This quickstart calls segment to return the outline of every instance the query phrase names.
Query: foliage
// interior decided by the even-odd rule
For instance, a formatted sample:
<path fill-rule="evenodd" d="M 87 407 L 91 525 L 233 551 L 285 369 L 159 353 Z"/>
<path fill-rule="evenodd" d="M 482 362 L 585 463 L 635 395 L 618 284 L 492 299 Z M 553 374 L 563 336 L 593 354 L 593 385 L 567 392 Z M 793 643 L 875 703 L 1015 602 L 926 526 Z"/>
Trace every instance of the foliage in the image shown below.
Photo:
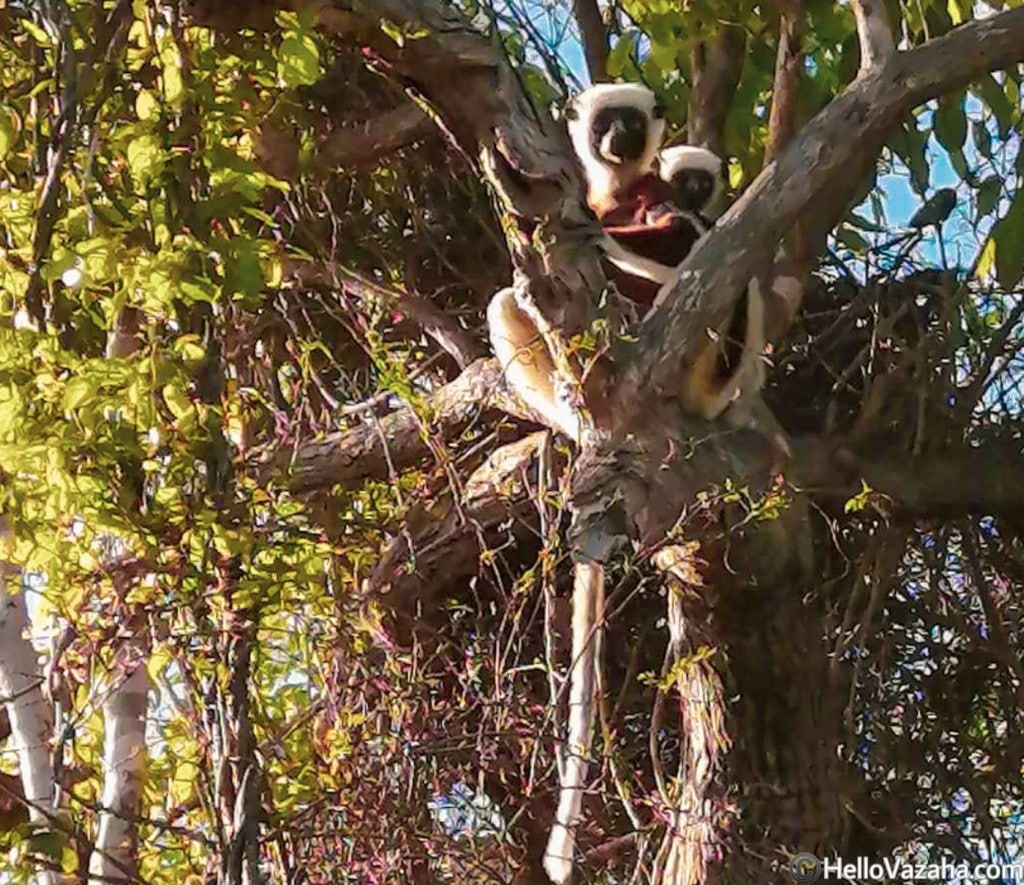
<path fill-rule="evenodd" d="M 409 518 L 443 510 L 457 479 L 497 437 L 480 422 L 452 441 L 435 434 L 422 398 L 456 373 L 451 359 L 403 308 L 324 281 L 337 266 L 357 270 L 386 287 L 426 298 L 478 340 L 485 301 L 510 275 L 502 234 L 472 163 L 435 132 L 367 166 L 323 168 L 324 144 L 408 100 L 378 62 L 355 46 L 328 40 L 307 15 L 279 12 L 270 31 L 223 32 L 188 19 L 173 3 L 133 0 L 123 28 L 82 0 L 53 18 L 17 2 L 0 12 L 0 502 L 18 537 L 8 557 L 39 578 L 34 620 L 53 634 L 52 682 L 78 874 L 95 825 L 102 770 L 102 680 L 124 642 L 145 645 L 153 688 L 140 876 L 146 883 L 201 883 L 216 875 L 230 837 L 243 760 L 260 761 L 260 860 L 269 882 L 383 882 L 507 880 L 550 816 L 553 752 L 541 598 L 561 588 L 560 493 L 537 497 L 545 531 L 510 525 L 488 536 L 477 574 L 439 577 L 426 613 L 404 595 L 371 605 L 363 591 L 387 540 L 408 531 Z M 844 254 L 826 271 L 789 349 L 776 354 L 775 404 L 790 432 L 858 433 L 861 407 L 888 377 L 910 378 L 873 433 L 918 456 L 945 433 L 985 443 L 1020 421 L 1020 314 L 1003 337 L 1024 273 L 1020 70 L 946 97 L 894 133 L 878 173 L 905 172 L 919 195 L 931 192 L 935 164 L 948 160 L 975 243 L 949 285 L 908 273 L 935 256 L 916 239 L 895 247 L 877 181 L 864 184 L 872 219 L 852 214 L 832 245 Z M 845 751 L 873 802 L 900 810 L 893 845 L 936 833 L 989 837 L 1019 813 L 1020 637 L 1016 619 L 1022 560 L 1017 527 L 975 522 L 915 527 L 888 605 L 872 610 L 850 578 L 885 523 L 885 509 L 867 485 L 832 528 L 843 563 L 828 573 L 837 655 L 855 669 Z M 692 48 L 727 20 L 744 28 L 748 46 L 725 133 L 738 187 L 754 178 L 764 159 L 778 26 L 774 11 L 726 0 L 679 3 L 626 0 L 611 55 L 610 73 L 646 80 L 663 96 L 676 129 L 686 121 Z M 637 677 L 660 672 L 663 601 L 647 576 L 626 574 L 611 596 L 626 601 L 613 635 L 636 659 L 611 661 L 612 678 L 624 679 L 621 732 L 607 738 L 625 774 L 587 839 L 594 844 L 629 827 L 628 813 L 656 813 L 644 711 L 676 678 Z M 415 406 L 435 457 L 380 479 L 301 500 L 268 465 L 276 454 L 340 428 L 372 426 L 399 401 Z M 806 56 L 798 103 L 803 120 L 821 108 L 856 72 L 855 28 L 843 5 L 807 2 Z M 934 37 L 974 14 L 968 3 L 916 0 L 893 7 L 909 44 Z M 538 36 L 512 33 L 507 13 L 494 19 L 538 102 L 560 89 Z M 487 826 L 448 826 L 431 808 L 457 795 L 498 805 Z M 14 881 L 24 881 L 25 830 L 0 833 Z M 126 355 L 108 357 L 106 341 L 135 316 L 138 340 Z M 958 791 L 971 792 L 970 824 L 952 823 Z M 841 636 L 846 611 L 880 628 Z M 981 377 L 978 395 L 951 419 L 951 402 Z M 679 736 L 666 732 L 661 748 L 666 766 Z M 570 3 L 549 4 L 567 22 Z M 996 628 L 993 594 L 1007 623 Z"/>

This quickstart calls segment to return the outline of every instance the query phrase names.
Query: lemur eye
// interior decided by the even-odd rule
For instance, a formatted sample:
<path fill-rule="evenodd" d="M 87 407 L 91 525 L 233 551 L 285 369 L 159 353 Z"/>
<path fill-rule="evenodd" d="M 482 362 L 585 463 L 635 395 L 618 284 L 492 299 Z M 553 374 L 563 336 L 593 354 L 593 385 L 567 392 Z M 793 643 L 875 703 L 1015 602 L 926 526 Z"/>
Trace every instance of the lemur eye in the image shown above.
<path fill-rule="evenodd" d="M 652 117 L 655 119 L 661 119 L 664 117 L 664 113 L 665 109 L 660 103 L 655 103 L 652 109 Z"/>

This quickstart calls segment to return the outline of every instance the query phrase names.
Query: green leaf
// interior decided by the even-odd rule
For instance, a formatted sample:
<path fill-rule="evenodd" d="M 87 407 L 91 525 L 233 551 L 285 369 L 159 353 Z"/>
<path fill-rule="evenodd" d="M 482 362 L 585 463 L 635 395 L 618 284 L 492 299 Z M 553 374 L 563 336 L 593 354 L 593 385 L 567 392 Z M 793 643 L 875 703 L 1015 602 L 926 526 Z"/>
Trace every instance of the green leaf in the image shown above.
<path fill-rule="evenodd" d="M 1002 191 L 1002 179 L 997 176 L 990 176 L 980 183 L 977 194 L 977 202 L 976 221 L 992 213 L 997 207 Z"/>
<path fill-rule="evenodd" d="M 964 104 L 965 95 L 962 91 L 952 95 L 943 96 L 939 100 L 934 119 L 934 132 L 939 143 L 950 153 L 961 151 L 965 143 L 967 135 L 967 121 Z"/>
<path fill-rule="evenodd" d="M 281 43 L 278 55 L 278 77 L 289 88 L 313 84 L 321 77 L 321 68 L 319 51 L 315 41 L 309 34 L 291 33 L 284 37 Z"/>
<path fill-rule="evenodd" d="M 10 152 L 15 143 L 18 130 L 18 119 L 14 111 L 6 107 L 0 106 L 0 161 L 4 160 Z"/>
<path fill-rule="evenodd" d="M 1006 215 L 993 227 L 991 238 L 996 243 L 996 255 L 995 259 L 996 277 L 1000 285 L 1007 290 L 1015 287 L 1024 277 L 1024 189 L 1020 189 L 1017 193 Z"/>
<path fill-rule="evenodd" d="M 996 119 L 1000 139 L 1005 139 L 1013 128 L 1015 116 L 1014 110 L 1002 88 L 989 73 L 978 80 L 978 91 L 981 98 L 994 115 Z"/>
<path fill-rule="evenodd" d="M 29 19 L 21 17 L 20 22 L 21 27 L 41 46 L 51 46 L 52 42 L 49 35 L 44 29 Z"/>
<path fill-rule="evenodd" d="M 147 120 L 156 118 L 159 114 L 159 103 L 153 93 L 148 90 L 143 89 L 137 94 L 135 102 L 135 107 L 136 113 L 140 120 Z"/>
<path fill-rule="evenodd" d="M 861 482 L 861 490 L 854 496 L 847 500 L 844 506 L 844 511 L 846 514 L 863 511 L 869 503 L 874 490 L 862 479 Z"/>
<path fill-rule="evenodd" d="M 156 135 L 143 135 L 134 139 L 127 148 L 127 161 L 133 177 L 138 183 L 144 183 L 151 178 L 160 170 L 166 157 L 159 140 Z"/>
<path fill-rule="evenodd" d="M 616 42 L 609 55 L 607 67 L 608 73 L 612 78 L 619 79 L 631 64 L 635 53 L 635 37 L 631 34 L 625 34 Z"/>
<path fill-rule="evenodd" d="M 911 184 L 917 193 L 922 194 L 928 189 L 930 177 L 930 166 L 927 157 L 927 135 L 918 130 L 911 120 L 904 128 L 895 132 L 890 138 L 888 143 L 893 152 L 902 160 L 909 170 L 911 175 Z"/>
<path fill-rule="evenodd" d="M 168 407 L 176 419 L 180 419 L 191 412 L 192 408 L 191 402 L 186 392 L 180 388 L 172 384 L 164 385 L 163 392 L 163 397 Z"/>
<path fill-rule="evenodd" d="M 987 239 L 977 262 L 975 272 L 975 277 L 984 282 L 994 270 L 997 249 L 995 240 L 991 236 Z"/>
<path fill-rule="evenodd" d="M 63 406 L 65 413 L 74 411 L 90 400 L 96 392 L 93 382 L 86 378 L 77 377 L 69 381 L 65 389 Z"/>
<path fill-rule="evenodd" d="M 865 253 L 869 248 L 869 244 L 866 239 L 851 226 L 845 224 L 836 232 L 837 239 L 854 253 Z"/>
<path fill-rule="evenodd" d="M 203 359 L 205 355 L 205 348 L 202 346 L 200 336 L 193 334 L 185 334 L 176 339 L 173 346 L 175 352 L 179 354 L 184 361 L 189 362 L 195 362 Z"/>
<path fill-rule="evenodd" d="M 972 123 L 972 132 L 975 145 L 979 153 L 985 157 L 991 157 L 992 147 L 992 141 L 991 134 L 988 130 L 986 121 L 982 120 L 974 120 Z"/>

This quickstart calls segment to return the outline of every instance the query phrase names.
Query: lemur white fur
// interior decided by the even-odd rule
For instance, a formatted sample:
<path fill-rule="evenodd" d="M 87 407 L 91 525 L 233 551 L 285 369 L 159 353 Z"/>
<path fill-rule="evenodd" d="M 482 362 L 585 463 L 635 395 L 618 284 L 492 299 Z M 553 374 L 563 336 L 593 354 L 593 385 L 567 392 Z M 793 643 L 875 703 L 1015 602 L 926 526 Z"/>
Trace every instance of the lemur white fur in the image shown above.
<path fill-rule="evenodd" d="M 712 176 L 713 189 L 701 210 L 703 217 L 713 220 L 718 215 L 717 211 L 725 191 L 725 184 L 722 174 L 722 158 L 706 148 L 687 145 L 678 145 L 662 149 L 658 155 L 659 174 L 664 181 L 671 182 L 683 172 L 690 170 L 703 171 Z"/>
<path fill-rule="evenodd" d="M 588 201 L 593 205 L 620 193 L 636 180 L 652 170 L 664 135 L 665 121 L 660 115 L 654 93 L 640 84 L 599 84 L 590 87 L 574 99 L 570 106 L 567 128 L 574 151 L 582 166 L 588 189 Z M 600 112 L 611 108 L 633 108 L 645 115 L 647 123 L 647 135 L 645 147 L 640 157 L 634 161 L 623 162 L 609 155 L 606 148 L 607 134 L 602 138 L 601 153 L 595 153 L 591 143 L 591 123 Z"/>
<path fill-rule="evenodd" d="M 713 172 L 715 199 L 722 191 L 720 159 L 711 152 L 693 148 L 670 148 L 657 157 L 664 130 L 653 93 L 641 85 L 600 84 L 585 91 L 573 104 L 567 130 L 586 177 L 588 202 L 595 211 L 620 206 L 630 187 L 657 170 L 666 182 L 687 168 Z M 569 677 L 569 717 L 557 812 L 543 860 L 548 877 L 557 885 L 567 883 L 572 876 L 575 832 L 580 816 L 594 729 L 604 601 L 604 569 L 598 562 L 577 562 L 574 569 L 572 659 Z M 492 345 L 513 390 L 550 426 L 579 444 L 591 425 L 572 404 L 541 329 L 525 289 L 514 287 L 497 292 L 486 312 Z M 749 384 L 759 384 L 763 338 L 763 304 L 754 285 L 747 298 L 747 333 L 740 367 L 719 391 L 706 388 L 714 379 L 720 344 L 708 347 L 685 376 L 682 394 L 683 405 L 696 414 L 711 420 L 721 414 Z M 659 304 L 675 284 L 677 269 L 635 254 L 606 234 L 600 242 L 606 258 L 622 271 L 662 285 L 654 303 Z M 611 128 L 599 134 L 591 131 L 597 114 L 614 109 L 631 111 L 634 125 L 639 111 L 646 127 L 643 148 L 632 159 L 615 155 Z M 708 225 L 694 213 L 685 213 L 700 235 Z M 729 329 L 717 330 L 719 338 Z"/>
<path fill-rule="evenodd" d="M 588 188 L 588 200 L 592 193 L 602 193 L 609 199 L 652 170 L 664 130 L 664 121 L 657 116 L 654 94 L 638 84 L 600 84 L 585 91 L 570 104 L 567 127 L 573 147 L 583 166 Z M 492 298 L 487 311 L 487 320 L 492 347 L 505 373 L 509 384 L 530 408 L 542 418 L 548 426 L 564 434 L 578 444 L 583 432 L 583 422 L 572 405 L 549 351 L 521 291 L 511 287 L 499 291 Z M 599 112 L 615 108 L 625 108 L 641 112 L 646 124 L 646 138 L 641 156 L 636 160 L 617 159 L 611 151 L 607 132 L 601 139 L 599 156 L 591 147 L 591 123 Z M 660 284 L 669 270 L 662 265 L 631 253 L 607 236 L 602 236 L 600 246 L 606 255 L 626 272 Z"/>
<path fill-rule="evenodd" d="M 762 359 L 765 343 L 764 299 L 756 279 L 751 281 L 746 294 L 746 310 L 745 337 L 740 364 L 723 386 L 716 392 L 709 383 L 713 375 L 718 354 L 718 347 L 707 348 L 698 358 L 693 370 L 685 376 L 681 399 L 685 409 L 709 420 L 719 417 L 737 399 L 760 390 L 764 383 L 765 373 Z M 712 190 L 698 210 L 704 219 L 713 218 L 725 192 L 721 157 L 706 148 L 686 145 L 664 148 L 658 155 L 659 176 L 671 184 L 688 171 L 704 172 L 711 176 Z M 654 306 L 658 305 L 671 290 L 675 280 L 674 271 L 654 300 Z M 727 325 L 714 333 L 718 339 L 728 331 Z"/>

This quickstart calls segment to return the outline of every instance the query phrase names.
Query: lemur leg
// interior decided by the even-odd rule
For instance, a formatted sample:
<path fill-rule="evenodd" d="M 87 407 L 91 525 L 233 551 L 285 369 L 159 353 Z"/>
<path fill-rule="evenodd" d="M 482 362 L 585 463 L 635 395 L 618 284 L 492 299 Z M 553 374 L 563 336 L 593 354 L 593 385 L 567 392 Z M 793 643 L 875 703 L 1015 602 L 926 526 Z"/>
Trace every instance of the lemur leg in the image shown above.
<path fill-rule="evenodd" d="M 579 822 L 596 718 L 604 608 L 604 568 L 601 563 L 585 561 L 575 564 L 573 594 L 572 645 L 572 660 L 568 678 L 570 686 L 568 728 L 566 750 L 556 817 L 544 855 L 544 868 L 553 883 L 563 885 L 571 880 L 575 842 L 575 829 Z"/>
<path fill-rule="evenodd" d="M 580 440 L 582 429 L 580 417 L 560 389 L 557 369 L 545 342 L 532 319 L 525 313 L 517 302 L 515 289 L 510 287 L 499 291 L 492 297 L 487 312 L 488 329 L 492 347 L 510 386 L 526 405 L 536 412 L 549 427 L 564 434 L 576 443 Z"/>
<path fill-rule="evenodd" d="M 765 342 L 764 300 L 756 280 L 750 284 L 744 297 L 746 314 L 744 340 L 738 366 L 723 379 L 721 373 L 721 362 L 726 343 L 725 337 L 731 322 L 725 326 L 699 355 L 694 364 L 686 374 L 680 396 L 684 407 L 690 412 L 708 420 L 716 419 L 738 398 L 747 393 L 759 391 L 764 382 L 764 367 L 762 358 Z"/>

